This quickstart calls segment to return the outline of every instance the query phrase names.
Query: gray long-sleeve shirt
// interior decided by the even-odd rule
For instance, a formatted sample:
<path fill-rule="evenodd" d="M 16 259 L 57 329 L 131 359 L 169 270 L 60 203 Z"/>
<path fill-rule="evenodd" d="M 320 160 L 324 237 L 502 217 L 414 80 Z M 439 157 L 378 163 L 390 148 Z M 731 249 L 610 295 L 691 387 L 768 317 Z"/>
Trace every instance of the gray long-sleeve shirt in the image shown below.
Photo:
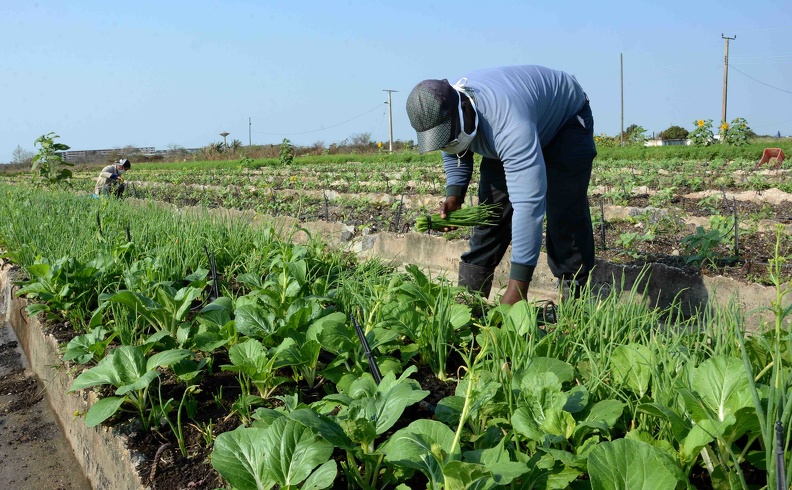
<path fill-rule="evenodd" d="M 567 120 L 581 110 L 586 100 L 585 92 L 572 76 L 563 72 L 535 65 L 483 69 L 466 74 L 465 92 L 473 98 L 479 117 L 478 131 L 470 146 L 470 150 L 483 156 L 503 161 L 510 200 L 514 209 L 512 239 L 512 263 L 528 266 L 536 266 L 541 246 L 547 182 L 542 147 L 548 144 Z M 453 154 L 442 153 L 447 181 L 447 195 L 464 195 L 469 184 L 473 170 L 473 154 L 469 152 L 460 158 Z"/>

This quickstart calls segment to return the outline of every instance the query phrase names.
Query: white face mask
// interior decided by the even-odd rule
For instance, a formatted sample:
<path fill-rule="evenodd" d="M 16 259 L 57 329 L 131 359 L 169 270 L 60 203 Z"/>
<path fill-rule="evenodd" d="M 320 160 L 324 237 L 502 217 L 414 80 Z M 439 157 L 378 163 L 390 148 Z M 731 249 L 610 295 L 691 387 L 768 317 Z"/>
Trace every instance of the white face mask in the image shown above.
<path fill-rule="evenodd" d="M 464 132 L 464 117 L 462 109 L 462 101 L 461 96 L 464 91 L 464 87 L 466 80 L 463 78 L 454 85 L 451 86 L 458 92 L 459 102 L 458 106 L 460 127 L 460 132 L 456 138 L 440 149 L 445 152 L 458 155 L 468 149 L 476 135 L 478 127 L 478 114 L 475 108 L 475 103 L 472 97 L 468 96 L 473 107 L 475 115 L 474 128 L 470 134 Z"/>

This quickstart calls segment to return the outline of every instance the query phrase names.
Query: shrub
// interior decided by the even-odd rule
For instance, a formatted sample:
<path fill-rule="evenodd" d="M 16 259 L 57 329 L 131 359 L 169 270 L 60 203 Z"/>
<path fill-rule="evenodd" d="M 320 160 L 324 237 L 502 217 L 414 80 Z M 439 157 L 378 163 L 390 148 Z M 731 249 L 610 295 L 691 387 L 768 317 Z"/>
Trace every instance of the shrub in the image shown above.
<path fill-rule="evenodd" d="M 289 165 L 293 162 L 295 154 L 294 148 L 289 139 L 284 138 L 281 144 L 280 149 L 279 156 L 279 160 L 282 165 Z"/>
<path fill-rule="evenodd" d="M 31 172 L 34 172 L 36 183 L 40 185 L 68 184 L 69 180 L 72 176 L 72 172 L 68 168 L 74 164 L 64 161 L 63 156 L 60 152 L 68 150 L 70 147 L 64 144 L 54 142 L 55 139 L 60 137 L 53 132 L 51 132 L 36 139 L 35 144 L 40 147 L 38 154 L 32 158 Z"/>
<path fill-rule="evenodd" d="M 689 131 L 679 126 L 673 125 L 661 132 L 660 131 L 659 138 L 666 140 L 682 140 L 688 138 Z"/>

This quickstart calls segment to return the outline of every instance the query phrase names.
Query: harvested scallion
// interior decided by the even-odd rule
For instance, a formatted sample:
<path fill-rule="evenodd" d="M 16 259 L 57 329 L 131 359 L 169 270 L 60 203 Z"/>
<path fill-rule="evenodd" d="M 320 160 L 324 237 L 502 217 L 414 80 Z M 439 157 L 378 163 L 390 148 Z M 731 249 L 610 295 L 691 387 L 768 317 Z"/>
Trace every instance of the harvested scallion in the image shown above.
<path fill-rule="evenodd" d="M 475 226 L 492 225 L 497 223 L 500 211 L 500 205 L 496 204 L 482 204 L 477 206 L 465 207 L 458 210 L 447 213 L 446 218 L 441 218 L 440 213 L 423 216 L 419 216 L 416 220 L 416 230 L 420 232 L 425 232 L 430 229 L 440 231 L 450 227 L 466 227 Z"/>

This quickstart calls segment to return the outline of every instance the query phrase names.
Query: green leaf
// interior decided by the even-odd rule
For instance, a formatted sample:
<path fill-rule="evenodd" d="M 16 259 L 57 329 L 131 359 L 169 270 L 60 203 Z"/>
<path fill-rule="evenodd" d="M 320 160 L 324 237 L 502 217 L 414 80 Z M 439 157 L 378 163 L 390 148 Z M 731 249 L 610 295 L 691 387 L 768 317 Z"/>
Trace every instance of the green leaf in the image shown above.
<path fill-rule="evenodd" d="M 337 474 L 337 465 L 335 460 L 329 460 L 317 468 L 305 481 L 301 487 L 301 490 L 316 490 L 328 488 L 334 484 Z"/>
<path fill-rule="evenodd" d="M 338 422 L 331 418 L 317 413 L 311 409 L 299 409 L 290 413 L 289 417 L 310 428 L 328 442 L 334 446 L 349 451 L 353 450 L 357 447 L 346 434 Z"/>
<path fill-rule="evenodd" d="M 201 310 L 196 318 L 199 323 L 210 325 L 221 328 L 231 320 L 231 315 L 233 312 L 233 303 L 231 299 L 227 297 L 219 297 L 203 308 Z"/>
<path fill-rule="evenodd" d="M 574 368 L 569 364 L 558 359 L 546 357 L 536 357 L 531 360 L 530 365 L 526 368 L 523 376 L 529 378 L 547 372 L 553 372 L 561 383 L 566 383 L 571 382 L 574 378 Z"/>
<path fill-rule="evenodd" d="M 394 464 L 416 469 L 424 473 L 435 486 L 443 481 L 442 466 L 443 461 L 438 461 L 437 454 L 441 452 L 447 455 L 450 451 L 454 438 L 454 433 L 450 428 L 440 422 L 426 419 L 421 419 L 413 422 L 407 427 L 397 431 L 380 449 L 386 460 Z"/>
<path fill-rule="evenodd" d="M 692 370 L 691 377 L 691 386 L 698 395 L 711 416 L 722 422 L 729 414 L 736 415 L 739 410 L 743 408 L 753 407 L 753 402 L 749 379 L 742 361 L 736 358 L 721 355 L 708 359 Z M 690 406 L 689 411 L 696 413 Z"/>
<path fill-rule="evenodd" d="M 142 390 L 148 386 L 151 382 L 159 376 L 159 371 L 153 370 L 145 373 L 130 383 L 120 386 L 115 392 L 115 394 L 120 396 L 132 391 L 137 391 Z"/>
<path fill-rule="evenodd" d="M 146 364 L 146 370 L 150 371 L 159 367 L 168 367 L 184 359 L 186 359 L 192 356 L 192 352 L 190 350 L 182 349 L 171 349 L 155 354 L 149 358 Z"/>
<path fill-rule="evenodd" d="M 139 379 L 145 372 L 145 358 L 138 347 L 130 346 L 123 346 L 114 350 L 94 367 L 80 374 L 74 381 L 68 391 L 73 391 L 90 387 L 107 384 L 118 387 L 133 383 Z"/>
<path fill-rule="evenodd" d="M 428 391 L 420 390 L 420 385 L 407 377 L 416 370 L 415 366 L 410 366 L 397 381 L 392 372 L 385 375 L 377 390 L 380 396 L 376 398 L 376 425 L 377 435 L 382 434 L 391 428 L 401 417 L 406 407 L 422 400 L 429 395 Z"/>
<path fill-rule="evenodd" d="M 235 311 L 235 323 L 237 331 L 247 336 L 264 340 L 268 338 L 274 334 L 276 330 L 274 313 L 270 312 L 265 312 L 262 308 L 252 305 L 245 305 L 238 307 Z"/>
<path fill-rule="evenodd" d="M 471 308 L 465 305 L 454 303 L 448 307 L 447 316 L 448 314 L 448 321 L 456 330 L 470 322 L 471 318 Z"/>
<path fill-rule="evenodd" d="M 43 312 L 49 311 L 51 307 L 47 304 L 43 303 L 32 303 L 25 307 L 25 311 L 29 317 L 34 317 Z"/>
<path fill-rule="evenodd" d="M 536 313 L 532 306 L 529 305 L 527 301 L 520 301 L 511 307 L 508 311 L 504 319 L 506 323 L 511 324 L 513 330 L 519 335 L 533 334 L 536 327 Z"/>
<path fill-rule="evenodd" d="M 592 449 L 588 459 L 588 466 L 592 490 L 674 490 L 679 482 L 686 481 L 681 469 L 671 459 L 664 451 L 651 445 L 639 441 L 628 439 L 620 439 L 612 442 L 603 442 Z"/>
<path fill-rule="evenodd" d="M 346 314 L 339 312 L 335 312 L 322 317 L 316 320 L 310 325 L 306 334 L 306 338 L 310 340 L 320 340 L 321 332 L 326 328 L 330 329 L 339 326 L 343 326 L 346 320 Z"/>
<path fill-rule="evenodd" d="M 269 428 L 264 431 L 257 443 L 266 448 L 264 462 L 269 474 L 282 488 L 302 483 L 311 473 L 316 466 L 323 464 L 330 460 L 333 450 L 332 445 L 317 437 L 306 427 L 291 419 L 282 418 L 275 420 Z"/>
<path fill-rule="evenodd" d="M 233 487 L 239 490 L 267 490 L 275 486 L 276 482 L 269 478 L 265 461 L 266 457 L 260 442 L 264 436 L 267 429 L 249 428 L 241 427 L 234 430 L 220 434 L 215 440 L 211 458 L 211 464 Z"/>
<path fill-rule="evenodd" d="M 570 437 L 575 426 L 575 422 L 570 413 L 563 410 L 567 400 L 567 394 L 561 391 L 561 384 L 556 375 L 551 372 L 546 372 L 533 377 L 523 379 L 521 385 L 522 390 L 520 407 L 512 414 L 512 424 L 515 430 L 532 440 L 553 443 L 559 443 Z"/>
<path fill-rule="evenodd" d="M 89 427 L 93 427 L 101 423 L 114 415 L 125 401 L 125 397 L 106 397 L 94 403 L 85 415 L 85 424 Z"/>
<path fill-rule="evenodd" d="M 634 393 L 641 397 L 648 391 L 654 359 L 653 355 L 650 349 L 643 345 L 639 344 L 620 345 L 614 349 L 611 359 L 614 381 L 617 385 L 625 387 Z"/>
<path fill-rule="evenodd" d="M 482 489 L 488 489 L 493 488 L 497 485 L 491 478 L 491 473 L 485 466 L 477 464 L 458 461 L 451 461 L 443 467 L 443 473 L 445 481 L 445 490 L 466 490 L 471 488 Z M 473 485 L 481 483 L 489 478 L 489 484 L 477 485 L 474 488 Z"/>
<path fill-rule="evenodd" d="M 624 408 L 626 404 L 617 400 L 607 399 L 595 403 L 589 410 L 585 418 L 585 422 L 603 421 L 608 427 L 612 428 L 621 416 Z"/>
<path fill-rule="evenodd" d="M 682 440 L 679 449 L 679 454 L 681 461 L 685 463 L 693 461 L 699 454 L 702 448 L 707 445 L 715 439 L 714 434 L 707 432 L 701 425 L 695 425 L 688 433 L 686 437 Z"/>

